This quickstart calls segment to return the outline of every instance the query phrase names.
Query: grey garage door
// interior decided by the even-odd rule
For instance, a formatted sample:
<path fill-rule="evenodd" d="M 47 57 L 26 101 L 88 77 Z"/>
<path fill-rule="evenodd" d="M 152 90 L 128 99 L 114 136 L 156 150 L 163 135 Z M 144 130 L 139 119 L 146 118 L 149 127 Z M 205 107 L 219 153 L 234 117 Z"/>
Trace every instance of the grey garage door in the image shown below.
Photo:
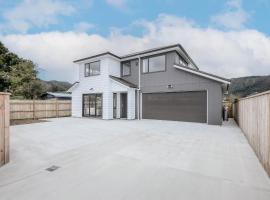
<path fill-rule="evenodd" d="M 142 116 L 145 119 L 155 119 L 168 120 L 181 121 L 194 122 L 198 122 L 207 123 L 207 95 L 206 91 L 194 91 L 192 92 L 181 92 L 159 93 L 144 93 L 142 97 L 142 111 L 143 109 Z"/>

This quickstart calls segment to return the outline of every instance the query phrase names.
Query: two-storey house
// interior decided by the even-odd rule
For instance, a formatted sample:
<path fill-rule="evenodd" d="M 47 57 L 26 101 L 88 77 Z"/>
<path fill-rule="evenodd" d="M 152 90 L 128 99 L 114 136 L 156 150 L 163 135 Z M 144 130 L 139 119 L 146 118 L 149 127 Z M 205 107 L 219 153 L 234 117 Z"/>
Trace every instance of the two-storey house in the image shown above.
<path fill-rule="evenodd" d="M 201 71 L 180 44 L 176 44 L 159 48 L 152 49 L 123 56 L 118 56 L 110 52 L 108 52 L 73 61 L 77 64 L 79 74 L 78 81 L 68 90 L 72 92 L 72 116 L 77 117 L 99 117 L 103 119 L 117 119 L 121 118 L 132 119 L 153 119 L 198 122 L 219 125 L 222 123 L 222 104 L 223 94 L 230 82 L 230 80 Z"/>

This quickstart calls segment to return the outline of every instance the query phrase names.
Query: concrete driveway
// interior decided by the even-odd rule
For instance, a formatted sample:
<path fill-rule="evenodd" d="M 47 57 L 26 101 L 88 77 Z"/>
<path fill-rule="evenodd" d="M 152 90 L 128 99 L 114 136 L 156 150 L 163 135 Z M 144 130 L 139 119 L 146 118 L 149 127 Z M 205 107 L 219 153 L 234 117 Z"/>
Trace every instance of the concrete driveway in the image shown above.
<path fill-rule="evenodd" d="M 213 199 L 218 200 L 251 200 L 270 199 L 270 181 L 239 128 L 232 121 L 221 127 L 194 123 L 146 120 L 137 121 L 117 120 L 105 121 L 96 119 L 63 118 L 59 119 L 52 119 L 44 123 L 21 125 L 11 127 L 11 162 L 0 169 L 0 199 L 29 200 L 45 199 L 66 200 L 106 200 L 180 200 L 198 200 L 202 199 L 209 200 Z M 53 165 L 61 167 L 53 172 L 44 170 Z"/>

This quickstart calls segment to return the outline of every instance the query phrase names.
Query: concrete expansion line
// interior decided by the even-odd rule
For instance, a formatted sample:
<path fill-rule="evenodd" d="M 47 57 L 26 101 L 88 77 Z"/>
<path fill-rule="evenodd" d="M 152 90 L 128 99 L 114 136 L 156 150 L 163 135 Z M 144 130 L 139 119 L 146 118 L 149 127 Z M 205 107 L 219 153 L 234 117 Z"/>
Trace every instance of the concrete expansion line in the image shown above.
<path fill-rule="evenodd" d="M 11 181 L 4 184 L 0 184 L 0 188 L 2 188 L 10 185 L 15 184 L 19 182 L 23 181 L 27 179 L 42 173 L 44 171 L 38 170 L 37 172 L 30 174 L 26 176 L 20 178 L 16 180 Z"/>

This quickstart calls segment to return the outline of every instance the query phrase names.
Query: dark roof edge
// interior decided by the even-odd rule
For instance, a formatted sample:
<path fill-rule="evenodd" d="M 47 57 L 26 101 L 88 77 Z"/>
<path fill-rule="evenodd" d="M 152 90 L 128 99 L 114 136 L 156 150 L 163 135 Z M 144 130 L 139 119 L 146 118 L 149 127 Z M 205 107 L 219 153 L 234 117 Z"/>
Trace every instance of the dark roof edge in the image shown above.
<path fill-rule="evenodd" d="M 178 44 L 180 48 L 188 58 L 197 69 L 199 70 L 198 66 L 196 64 L 186 51 L 182 46 L 181 44 Z"/>
<path fill-rule="evenodd" d="M 131 88 L 137 88 L 137 86 L 136 85 L 125 80 L 111 75 L 109 75 L 110 78 L 122 84 Z"/>
<path fill-rule="evenodd" d="M 187 67 L 177 64 L 173 64 L 182 68 L 184 68 L 188 70 L 203 74 L 208 76 L 212 76 L 211 77 L 223 80 L 227 82 L 231 82 L 231 80 L 229 79 L 224 78 L 213 74 L 209 73 L 199 70 L 194 69 Z"/>
<path fill-rule="evenodd" d="M 77 81 L 73 83 L 66 91 L 66 92 L 70 92 L 70 88 L 71 89 L 76 85 L 80 83 Z"/>
<path fill-rule="evenodd" d="M 151 53 L 157 51 L 165 50 L 167 49 L 174 48 L 178 47 L 185 55 L 196 68 L 199 69 L 198 67 L 189 55 L 182 46 L 183 45 L 179 44 L 180 43 L 176 44 L 160 47 L 147 50 L 134 53 L 129 54 L 122 56 L 118 56 L 108 51 L 103 53 L 98 54 L 88 57 L 80 59 L 73 61 L 75 63 L 89 59 L 99 57 L 105 55 L 110 55 L 118 59 L 126 59 L 130 57 L 137 56 L 142 54 Z"/>
<path fill-rule="evenodd" d="M 77 81 L 73 83 L 70 87 L 75 86 L 73 85 L 80 83 Z"/>
<path fill-rule="evenodd" d="M 73 63 L 75 63 L 89 59 L 99 57 L 105 55 L 110 55 L 118 59 L 122 59 L 120 57 L 108 51 L 109 52 L 106 52 L 98 54 L 88 57 L 80 59 L 73 61 Z"/>
<path fill-rule="evenodd" d="M 163 50 L 171 48 L 178 47 L 180 48 L 180 44 L 175 44 L 173 45 L 165 46 L 151 49 L 143 51 L 138 52 L 125 55 L 120 58 L 123 59 L 124 59 L 135 56 L 147 53 L 151 53 L 157 51 Z"/>

